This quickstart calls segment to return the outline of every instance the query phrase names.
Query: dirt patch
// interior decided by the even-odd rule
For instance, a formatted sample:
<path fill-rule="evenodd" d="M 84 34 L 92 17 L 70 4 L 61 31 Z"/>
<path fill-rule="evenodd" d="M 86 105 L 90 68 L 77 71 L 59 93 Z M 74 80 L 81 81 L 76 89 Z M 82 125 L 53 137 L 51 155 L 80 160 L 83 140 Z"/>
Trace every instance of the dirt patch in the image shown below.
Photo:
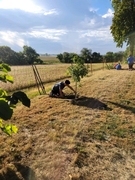
<path fill-rule="evenodd" d="M 67 95 L 63 98 L 58 98 L 60 99 L 67 100 L 71 100 L 71 104 L 81 106 L 83 106 L 94 109 L 105 109 L 103 110 L 107 109 L 105 110 L 110 109 L 106 106 L 108 105 L 104 103 L 97 99 L 90 97 L 81 96 L 79 97 L 80 96 L 75 97 L 77 96 L 70 94 L 72 95 Z M 57 98 L 55 97 L 54 97 L 52 98 Z"/>
<path fill-rule="evenodd" d="M 104 103 L 97 99 L 93 98 L 83 97 L 79 97 L 81 98 L 74 99 L 72 100 L 72 104 L 75 105 L 81 106 L 85 106 L 89 108 L 96 109 L 107 109 L 107 104 Z"/>
<path fill-rule="evenodd" d="M 27 166 L 22 165 L 18 163 L 13 163 L 15 164 L 11 163 L 13 164 L 8 164 L 8 168 L 7 166 L 5 170 L 0 172 L 0 180 L 18 180 L 22 179 L 23 180 L 27 180 L 31 179 L 32 180 L 36 180 L 37 178 L 36 179 L 35 174 L 33 170 Z"/>
<path fill-rule="evenodd" d="M 79 97 L 78 95 L 77 97 L 74 95 L 68 95 L 63 99 L 71 99 L 71 104 L 81 106 L 83 106 L 94 109 L 104 109 L 104 110 L 106 109 L 110 110 L 112 109 L 108 108 L 107 104 L 104 103 L 99 100 L 92 97 L 88 97 L 82 96 Z"/>

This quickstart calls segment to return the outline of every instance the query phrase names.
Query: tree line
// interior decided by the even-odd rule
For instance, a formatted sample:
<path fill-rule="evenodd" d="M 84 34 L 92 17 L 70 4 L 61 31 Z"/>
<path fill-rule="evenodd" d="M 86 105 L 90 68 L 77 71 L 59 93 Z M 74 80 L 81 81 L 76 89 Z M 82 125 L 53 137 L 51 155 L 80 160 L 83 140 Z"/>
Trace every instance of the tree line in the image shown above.
<path fill-rule="evenodd" d="M 42 64 L 43 62 L 39 57 L 39 55 L 32 47 L 28 46 L 23 46 L 23 51 L 21 52 L 16 52 L 9 47 L 7 46 L 0 46 L 0 63 L 5 63 L 11 65 L 30 65 L 35 63 Z"/>
<path fill-rule="evenodd" d="M 9 47 L 7 46 L 0 46 L 0 63 L 5 63 L 11 65 L 26 65 L 37 64 L 41 64 L 45 63 L 40 59 L 40 56 L 32 47 L 28 46 L 24 45 L 26 46 L 23 46 L 23 51 L 21 52 L 16 52 Z M 124 52 L 119 52 L 115 53 L 111 52 L 107 52 L 106 55 L 101 55 L 100 53 L 94 52 L 92 54 L 92 50 L 87 48 L 83 48 L 80 52 L 80 54 L 66 52 L 58 54 L 56 57 L 61 63 L 72 63 L 75 56 L 77 56 L 83 60 L 85 64 L 86 63 L 102 63 L 105 58 L 106 62 L 111 62 L 122 61 L 124 56 Z"/>
<path fill-rule="evenodd" d="M 112 52 L 108 52 L 104 55 L 99 54 L 101 53 L 93 52 L 92 54 L 92 50 L 87 48 L 83 48 L 80 52 L 80 54 L 72 53 L 64 52 L 63 54 L 61 53 L 57 55 L 57 59 L 58 58 L 60 62 L 65 63 L 71 63 L 73 62 L 73 58 L 76 56 L 80 57 L 85 63 L 100 63 L 104 61 L 105 60 L 107 62 L 115 62 L 119 61 L 121 62 L 123 60 L 124 56 L 125 55 L 123 51 L 118 52 L 114 53 Z"/>

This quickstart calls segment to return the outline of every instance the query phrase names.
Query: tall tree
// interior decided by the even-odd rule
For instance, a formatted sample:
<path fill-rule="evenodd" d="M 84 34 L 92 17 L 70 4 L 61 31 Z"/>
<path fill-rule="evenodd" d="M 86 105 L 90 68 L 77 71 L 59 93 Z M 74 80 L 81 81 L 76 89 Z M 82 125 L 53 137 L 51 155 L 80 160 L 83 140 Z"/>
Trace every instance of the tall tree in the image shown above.
<path fill-rule="evenodd" d="M 65 63 L 72 63 L 73 61 L 74 56 L 78 55 L 74 53 L 72 53 L 64 52 L 62 55 L 61 53 L 57 55 L 57 59 L 58 58 L 60 62 Z"/>
<path fill-rule="evenodd" d="M 115 52 L 113 56 L 114 56 L 114 61 L 118 62 L 119 61 L 123 61 L 124 55 L 124 51 L 118 51 L 120 52 Z"/>
<path fill-rule="evenodd" d="M 59 59 L 60 62 L 63 62 L 63 53 L 62 55 L 61 53 L 57 55 L 56 58 Z"/>
<path fill-rule="evenodd" d="M 66 63 L 70 63 L 71 62 L 70 57 L 70 53 L 66 52 L 64 52 L 63 55 L 63 61 Z"/>
<path fill-rule="evenodd" d="M 104 57 L 107 63 L 108 62 L 113 62 L 114 60 L 114 53 L 112 52 L 107 52 L 105 56 Z"/>
<path fill-rule="evenodd" d="M 16 65 L 18 59 L 17 58 L 17 53 L 10 48 L 11 47 L 5 46 L 0 46 L 0 56 L 1 62 L 8 63 L 6 64 L 12 65 Z"/>
<path fill-rule="evenodd" d="M 81 51 L 81 54 L 80 55 L 83 59 L 85 63 L 87 63 L 91 61 L 91 58 L 92 50 L 87 48 L 83 48 Z"/>
<path fill-rule="evenodd" d="M 16 65 L 28 65 L 27 59 L 23 53 L 21 52 L 19 52 L 17 53 L 18 61 Z"/>
<path fill-rule="evenodd" d="M 135 34 L 134 36 L 135 28 L 135 0 L 112 0 L 112 6 L 114 9 L 114 16 L 112 20 L 112 24 L 110 28 L 115 42 L 117 43 L 117 47 L 122 47 L 124 42 L 126 42 L 130 47 L 130 53 L 134 54 L 133 53 L 133 51 L 135 43 Z"/>
<path fill-rule="evenodd" d="M 92 55 L 92 62 L 94 63 L 98 63 L 102 62 L 103 58 L 100 54 L 101 53 L 93 52 Z"/>
<path fill-rule="evenodd" d="M 35 62 L 33 61 L 37 61 L 36 60 L 39 56 L 39 54 L 35 51 L 36 50 L 29 46 L 24 45 L 26 46 L 23 46 L 23 53 L 27 59 L 28 64 L 32 64 Z"/>

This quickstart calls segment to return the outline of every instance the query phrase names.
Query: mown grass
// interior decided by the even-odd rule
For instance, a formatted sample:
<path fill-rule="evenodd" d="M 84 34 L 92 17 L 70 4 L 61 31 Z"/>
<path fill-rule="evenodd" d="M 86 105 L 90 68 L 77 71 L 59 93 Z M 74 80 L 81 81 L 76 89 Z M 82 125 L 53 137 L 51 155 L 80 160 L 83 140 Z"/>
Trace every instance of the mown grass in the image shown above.
<path fill-rule="evenodd" d="M 14 123 L 18 126 L 19 130 L 18 134 L 12 137 L 8 137 L 1 133 L 0 139 L 1 141 L 1 151 L 0 156 L 1 160 L 1 172 L 7 173 L 11 178 L 11 169 L 14 169 L 14 171 L 18 180 L 23 179 L 20 169 L 15 165 L 19 164 L 22 165 L 22 169 L 25 173 L 25 177 L 29 177 L 25 169 L 26 166 L 35 172 L 36 179 L 45 180 L 45 179 L 66 180 L 72 179 L 83 180 L 97 180 L 120 179 L 125 180 L 130 179 L 134 179 L 135 154 L 135 125 L 134 121 L 135 105 L 134 91 L 135 87 L 135 71 L 128 71 L 125 65 L 125 69 L 118 71 L 113 69 L 111 70 L 106 69 L 96 70 L 84 77 L 78 87 L 79 99 L 72 103 L 72 99 L 65 99 L 51 98 L 47 95 L 39 95 L 31 97 L 31 107 L 28 109 L 20 104 L 15 110 L 15 112 L 10 122 Z M 102 102 L 106 104 L 107 108 L 100 109 L 91 104 L 93 98 L 95 103 Z M 46 83 L 45 86 L 48 91 L 54 82 L 50 83 Z M 64 91 L 67 94 L 71 94 L 70 90 L 66 88 Z M 71 84 L 74 88 L 74 83 L 70 77 Z M 30 94 L 35 93 L 35 90 L 30 92 Z"/>

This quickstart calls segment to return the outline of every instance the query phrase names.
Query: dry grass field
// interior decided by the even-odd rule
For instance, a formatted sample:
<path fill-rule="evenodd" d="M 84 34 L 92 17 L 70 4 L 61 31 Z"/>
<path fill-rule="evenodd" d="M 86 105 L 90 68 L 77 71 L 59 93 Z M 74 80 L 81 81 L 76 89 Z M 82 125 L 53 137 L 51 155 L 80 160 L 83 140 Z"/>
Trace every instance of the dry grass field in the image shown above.
<path fill-rule="evenodd" d="M 47 83 L 57 81 L 61 79 L 67 78 L 69 76 L 67 73 L 67 68 L 71 65 L 69 64 L 51 64 L 47 65 L 35 65 L 33 70 L 33 66 L 12 66 L 11 68 L 11 72 L 8 73 L 13 76 L 14 80 L 14 82 L 13 84 L 9 83 L 6 83 L 0 82 L 1 89 L 2 88 L 8 91 L 8 92 L 12 92 L 16 90 L 24 89 L 32 87 L 34 87 L 36 84 L 35 76 L 34 71 L 36 66 L 36 77 L 38 77 L 38 73 L 43 83 Z M 89 69 L 90 71 L 94 71 L 102 68 L 103 70 L 103 64 L 93 64 L 92 67 L 89 63 Z"/>
<path fill-rule="evenodd" d="M 8 73 L 13 76 L 14 80 L 14 82 L 13 84 L 9 83 L 4 83 L 0 82 L 1 87 L 8 91 L 14 91 L 18 89 L 20 89 L 29 88 L 35 86 L 36 82 L 34 73 L 33 66 L 12 66 L 11 68 L 11 72 Z M 54 64 L 50 65 L 37 65 L 36 68 L 37 69 L 36 73 L 36 77 L 38 76 L 38 72 L 39 74 L 41 79 L 43 83 L 45 83 L 50 82 L 55 80 L 60 79 L 67 77 L 66 70 L 69 65 L 65 64 L 53 65 Z"/>
<path fill-rule="evenodd" d="M 53 64 L 60 63 L 59 59 L 56 58 L 56 56 L 42 56 L 38 57 L 45 63 L 43 64 Z"/>
<path fill-rule="evenodd" d="M 135 120 L 135 70 L 131 71 L 126 70 L 126 64 L 124 70 L 109 70 L 105 69 L 89 72 L 88 76 L 82 79 L 82 80 L 78 87 L 78 91 L 79 95 L 78 99 L 68 99 L 50 98 L 48 94 L 53 82 L 44 84 L 47 90 L 47 94 L 43 95 L 38 95 L 32 98 L 31 99 L 31 108 L 24 107 L 20 102 L 15 110 L 12 118 L 10 122 L 17 125 L 19 129 L 19 133 L 9 137 L 1 132 L 0 133 L 0 161 L 0 180 L 135 180 Z M 63 90 L 67 95 L 71 95 L 73 93 L 68 89 Z M 74 88 L 74 83 L 70 77 L 71 84 Z M 28 96 L 32 93 L 28 92 Z"/>

